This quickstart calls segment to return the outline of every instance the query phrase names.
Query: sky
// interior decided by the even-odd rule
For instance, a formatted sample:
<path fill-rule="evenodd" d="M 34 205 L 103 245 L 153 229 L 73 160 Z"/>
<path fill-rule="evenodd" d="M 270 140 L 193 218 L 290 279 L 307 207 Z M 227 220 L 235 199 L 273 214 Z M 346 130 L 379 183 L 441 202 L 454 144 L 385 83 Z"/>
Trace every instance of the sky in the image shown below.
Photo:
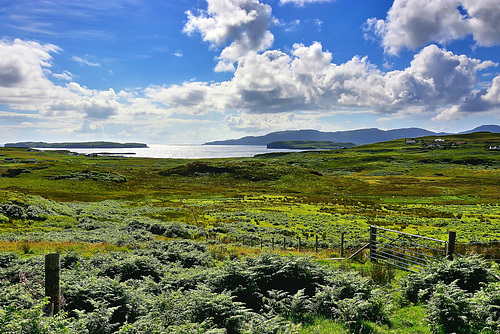
<path fill-rule="evenodd" d="M 309 129 L 336 131 L 370 128 L 389 129 L 415 127 L 454 133 L 468 130 L 484 124 L 500 124 L 500 0 L 154 0 L 0 0 L 0 143 L 23 141 L 44 141 L 51 142 L 100 140 L 157 144 L 195 144 L 285 130 Z"/>

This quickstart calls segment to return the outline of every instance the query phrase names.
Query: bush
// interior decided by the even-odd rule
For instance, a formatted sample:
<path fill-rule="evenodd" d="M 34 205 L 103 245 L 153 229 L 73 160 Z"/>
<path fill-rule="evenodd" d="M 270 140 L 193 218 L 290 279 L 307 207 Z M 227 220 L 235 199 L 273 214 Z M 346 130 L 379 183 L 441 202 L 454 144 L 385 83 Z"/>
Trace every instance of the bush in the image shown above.
<path fill-rule="evenodd" d="M 220 271 L 216 272 L 209 277 L 208 285 L 212 286 L 215 292 L 227 290 L 233 291 L 237 301 L 243 302 L 248 307 L 256 311 L 260 310 L 264 307 L 262 297 L 267 296 L 268 291 L 275 290 L 281 290 L 289 293 L 294 294 L 303 289 L 305 294 L 310 297 L 313 296 L 316 290 L 320 285 L 325 283 L 325 277 L 326 271 L 320 265 L 305 257 L 286 257 L 264 253 L 260 256 L 252 258 L 246 258 L 242 261 L 236 260 L 227 263 Z"/>
<path fill-rule="evenodd" d="M 478 322 L 478 330 L 484 331 L 489 330 L 496 333 L 500 332 L 500 283 L 496 283 L 487 285 L 473 296 L 472 303 L 475 317 Z"/>
<path fill-rule="evenodd" d="M 370 279 L 355 272 L 338 272 L 330 277 L 329 277 L 327 285 L 320 287 L 312 299 L 312 310 L 318 315 L 328 318 L 341 320 L 349 326 L 353 331 L 360 326 L 362 321 L 381 321 L 385 319 L 384 303 L 380 294 L 375 291 L 370 284 Z"/>
<path fill-rule="evenodd" d="M 449 284 L 445 284 L 440 281 L 436 286 L 426 306 L 428 314 L 427 319 L 430 324 L 432 333 L 469 333 L 471 329 L 471 325 L 472 309 L 470 301 L 466 292 L 457 286 L 456 281 Z"/>
<path fill-rule="evenodd" d="M 213 261 L 205 245 L 187 240 L 174 240 L 166 242 L 154 241 L 147 244 L 144 250 L 139 250 L 135 252 L 145 256 L 157 258 L 162 264 L 177 263 L 186 268 L 189 268 L 195 266 L 207 266 L 212 265 Z"/>
<path fill-rule="evenodd" d="M 48 303 L 48 299 L 46 298 L 38 302 L 34 307 L 27 309 L 19 309 L 14 303 L 4 308 L 0 308 L 0 331 L 5 334 L 50 334 L 57 333 L 76 334 L 81 332 L 73 327 L 68 319 L 66 319 L 64 313 L 61 313 L 53 317 L 46 317 L 43 312 L 44 306 Z"/>
<path fill-rule="evenodd" d="M 111 278 L 120 277 L 121 282 L 130 279 L 140 279 L 149 276 L 158 281 L 161 274 L 161 265 L 157 259 L 144 256 L 130 255 L 120 260 L 116 260 L 104 265 L 101 275 L 111 277 Z"/>
<path fill-rule="evenodd" d="M 492 276 L 485 261 L 474 256 L 470 257 L 457 258 L 451 261 L 444 260 L 433 262 L 418 272 L 409 274 L 402 280 L 402 293 L 403 297 L 406 301 L 415 303 L 419 301 L 424 301 L 429 299 L 437 283 L 451 284 L 454 281 L 458 287 L 468 292 L 474 292 L 479 290 L 482 284 L 492 281 Z"/>
<path fill-rule="evenodd" d="M 110 325 L 122 325 L 126 322 L 130 323 L 136 321 L 138 316 L 140 316 L 144 310 L 141 306 L 141 301 L 142 297 L 137 293 L 137 290 L 115 279 L 111 279 L 107 277 L 95 277 L 95 272 L 88 276 L 68 275 L 62 281 L 61 290 L 66 300 L 65 310 L 73 317 L 78 316 L 82 311 L 87 314 L 98 312 L 92 316 L 94 322 L 109 321 Z M 101 308 L 106 308 L 111 310 L 107 321 L 103 318 L 103 314 Z"/>
<path fill-rule="evenodd" d="M 294 295 L 284 291 L 274 290 L 268 292 L 269 297 L 264 299 L 265 305 L 268 310 L 273 313 L 284 317 L 295 322 L 306 322 L 310 321 L 312 316 L 311 309 L 311 300 L 305 294 L 303 288 L 296 293 Z"/>

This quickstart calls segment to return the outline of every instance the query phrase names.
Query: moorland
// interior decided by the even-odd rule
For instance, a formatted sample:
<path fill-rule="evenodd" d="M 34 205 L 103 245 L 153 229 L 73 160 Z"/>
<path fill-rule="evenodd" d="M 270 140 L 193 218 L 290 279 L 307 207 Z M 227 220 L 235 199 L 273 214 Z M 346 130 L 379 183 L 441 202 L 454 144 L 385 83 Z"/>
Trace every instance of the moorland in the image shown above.
<path fill-rule="evenodd" d="M 0 148 L 0 326 L 6 332 L 29 332 L 26 328 L 36 327 L 41 332 L 109 333 L 295 333 L 385 333 L 494 332 L 500 328 L 500 313 L 492 317 L 487 307 L 500 307 L 498 283 L 494 283 L 495 264 L 483 261 L 480 256 L 499 257 L 500 223 L 500 150 L 500 134 L 478 132 L 473 134 L 420 137 L 413 141 L 397 140 L 353 147 L 348 149 L 264 154 L 249 158 L 205 159 L 194 160 L 75 156 L 64 150 L 47 152 L 11 147 Z M 450 229 L 457 232 L 457 251 L 478 256 L 440 262 L 423 274 L 409 274 L 365 261 L 362 253 L 358 260 L 365 263 L 328 260 L 339 257 L 341 233 L 345 234 L 346 252 L 353 252 L 367 242 L 370 224 L 410 233 L 445 240 Z M 43 280 L 43 254 L 59 251 L 62 257 L 62 292 L 66 302 L 65 313 L 53 318 L 42 318 L 43 303 L 37 296 L 43 289 L 36 282 Z M 481 289 L 467 289 L 466 279 L 485 283 Z M 456 319 L 448 312 L 449 325 L 440 312 L 459 309 Z M 295 245 L 299 237 L 301 241 L 300 253 Z M 317 235 L 319 239 L 319 251 L 314 248 Z M 274 247 L 275 239 L 285 244 Z"/>

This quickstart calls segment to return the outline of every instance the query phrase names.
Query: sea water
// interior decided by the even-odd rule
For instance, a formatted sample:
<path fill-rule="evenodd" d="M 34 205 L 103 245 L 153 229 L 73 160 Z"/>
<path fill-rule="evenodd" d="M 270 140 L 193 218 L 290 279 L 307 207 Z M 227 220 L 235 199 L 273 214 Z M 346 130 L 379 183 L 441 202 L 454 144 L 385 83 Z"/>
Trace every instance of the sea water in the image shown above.
<path fill-rule="evenodd" d="M 145 148 L 126 148 L 114 149 L 110 148 L 92 149 L 65 149 L 72 152 L 83 154 L 96 154 L 100 155 L 107 154 L 115 156 L 134 157 L 157 158 L 184 159 L 224 158 L 245 157 L 252 157 L 259 154 L 278 152 L 295 152 L 301 150 L 277 149 L 269 149 L 265 146 L 241 145 L 168 145 L 152 144 Z M 43 148 L 42 150 L 56 150 Z"/>

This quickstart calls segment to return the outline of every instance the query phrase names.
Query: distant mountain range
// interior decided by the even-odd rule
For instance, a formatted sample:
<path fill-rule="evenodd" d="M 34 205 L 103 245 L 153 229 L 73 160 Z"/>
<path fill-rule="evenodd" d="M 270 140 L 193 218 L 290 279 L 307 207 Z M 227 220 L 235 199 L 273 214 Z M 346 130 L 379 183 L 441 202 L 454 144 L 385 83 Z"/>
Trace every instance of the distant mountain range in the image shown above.
<path fill-rule="evenodd" d="M 264 146 L 271 142 L 280 141 L 322 141 L 343 142 L 350 142 L 359 145 L 393 140 L 407 138 L 412 138 L 435 135 L 449 135 L 454 133 L 438 133 L 419 128 L 407 128 L 388 130 L 381 130 L 374 127 L 369 129 L 363 129 L 346 131 L 328 132 L 323 132 L 315 130 L 300 130 L 273 132 L 262 136 L 248 136 L 237 139 L 208 142 L 204 145 L 260 145 Z M 484 125 L 468 131 L 460 132 L 463 134 L 478 132 L 485 132 L 500 133 L 500 126 L 496 125 Z"/>

